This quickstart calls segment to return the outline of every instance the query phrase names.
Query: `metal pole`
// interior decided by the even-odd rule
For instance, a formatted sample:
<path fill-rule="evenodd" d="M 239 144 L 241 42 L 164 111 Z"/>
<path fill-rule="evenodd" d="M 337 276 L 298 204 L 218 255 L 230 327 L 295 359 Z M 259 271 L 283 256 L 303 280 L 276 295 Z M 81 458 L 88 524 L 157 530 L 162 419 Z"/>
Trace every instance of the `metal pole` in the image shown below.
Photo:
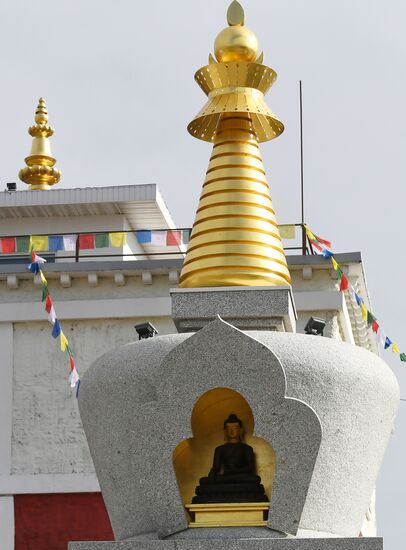
<path fill-rule="evenodd" d="M 306 232 L 304 226 L 305 221 L 304 204 L 304 180 L 303 157 L 303 107 L 302 86 L 302 82 L 300 79 L 299 83 L 300 103 L 300 168 L 301 190 L 301 212 L 302 234 L 302 254 L 305 255 L 306 253 Z"/>

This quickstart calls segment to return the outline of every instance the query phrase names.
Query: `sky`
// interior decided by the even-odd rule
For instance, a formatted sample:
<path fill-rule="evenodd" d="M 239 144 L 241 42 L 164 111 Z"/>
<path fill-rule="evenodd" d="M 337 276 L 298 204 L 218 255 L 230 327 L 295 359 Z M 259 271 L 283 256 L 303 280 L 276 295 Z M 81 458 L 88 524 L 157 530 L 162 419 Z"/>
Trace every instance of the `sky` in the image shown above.
<path fill-rule="evenodd" d="M 191 227 L 211 150 L 210 144 L 191 138 L 185 127 L 205 103 L 205 97 L 193 79 L 195 71 L 206 64 L 217 34 L 226 24 L 227 0 L 151 0 L 147 3 L 136 0 L 16 0 L 0 4 L 1 87 L 2 127 L 0 134 L 1 173 L 0 190 L 10 181 L 14 181 L 30 150 L 31 138 L 27 135 L 39 97 L 46 97 L 50 123 L 56 130 L 51 142 L 58 167 L 63 173 L 60 188 L 157 183 L 177 226 Z M 404 289 L 405 260 L 406 104 L 405 98 L 406 10 L 405 0 L 265 0 L 244 0 L 247 26 L 255 31 L 265 55 L 264 63 L 276 70 L 279 78 L 267 96 L 267 103 L 286 125 L 281 137 L 261 146 L 279 224 L 300 222 L 299 79 L 303 81 L 305 220 L 314 232 L 331 240 L 335 252 L 361 251 L 375 314 L 389 336 L 406 352 L 406 299 Z M 395 430 L 378 481 L 378 530 L 385 538 L 385 550 L 396 550 L 406 546 L 404 523 L 406 480 L 406 402 L 401 402 Z M 398 376 L 402 397 L 406 399 L 406 365 L 388 351 L 384 357 Z"/>

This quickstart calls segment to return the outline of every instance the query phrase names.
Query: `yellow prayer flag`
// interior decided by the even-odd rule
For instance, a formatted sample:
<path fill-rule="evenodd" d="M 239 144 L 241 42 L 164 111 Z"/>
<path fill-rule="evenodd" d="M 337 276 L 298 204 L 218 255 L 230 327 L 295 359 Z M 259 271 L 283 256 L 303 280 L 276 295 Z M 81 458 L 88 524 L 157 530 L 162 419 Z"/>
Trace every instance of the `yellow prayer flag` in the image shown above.
<path fill-rule="evenodd" d="M 64 352 L 67 350 L 68 346 L 68 341 L 62 330 L 61 329 L 60 336 L 60 343 L 61 351 Z"/>
<path fill-rule="evenodd" d="M 125 245 L 126 243 L 126 234 L 123 232 L 111 232 L 110 234 L 109 232 L 110 242 L 112 247 L 121 247 Z"/>
<path fill-rule="evenodd" d="M 39 272 L 41 280 L 44 285 L 48 285 L 47 279 L 45 277 L 41 269 Z"/>
<path fill-rule="evenodd" d="M 365 321 L 367 321 L 368 315 L 368 311 L 364 303 L 362 303 L 361 308 L 362 315 L 362 319 Z"/>
<path fill-rule="evenodd" d="M 396 343 L 393 343 L 392 348 L 392 352 L 396 353 L 400 353 L 400 351 Z"/>
<path fill-rule="evenodd" d="M 296 237 L 296 229 L 295 225 L 281 225 L 277 227 L 279 227 L 279 231 L 281 238 L 288 239 L 295 239 Z"/>
<path fill-rule="evenodd" d="M 36 251 L 47 251 L 48 249 L 48 236 L 34 235 L 31 238 L 32 248 Z"/>
<path fill-rule="evenodd" d="M 337 262 L 333 256 L 331 256 L 331 259 L 334 270 L 337 271 L 339 267 L 338 263 Z"/>

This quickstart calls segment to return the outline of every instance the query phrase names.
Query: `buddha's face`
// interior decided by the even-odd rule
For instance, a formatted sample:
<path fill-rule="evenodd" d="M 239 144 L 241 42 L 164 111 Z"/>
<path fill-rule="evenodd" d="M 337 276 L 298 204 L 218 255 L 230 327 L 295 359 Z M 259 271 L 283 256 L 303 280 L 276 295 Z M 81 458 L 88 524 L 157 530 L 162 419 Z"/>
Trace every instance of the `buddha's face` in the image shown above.
<path fill-rule="evenodd" d="M 225 425 L 225 431 L 226 439 L 228 443 L 235 443 L 240 441 L 241 428 L 238 422 L 230 422 Z"/>

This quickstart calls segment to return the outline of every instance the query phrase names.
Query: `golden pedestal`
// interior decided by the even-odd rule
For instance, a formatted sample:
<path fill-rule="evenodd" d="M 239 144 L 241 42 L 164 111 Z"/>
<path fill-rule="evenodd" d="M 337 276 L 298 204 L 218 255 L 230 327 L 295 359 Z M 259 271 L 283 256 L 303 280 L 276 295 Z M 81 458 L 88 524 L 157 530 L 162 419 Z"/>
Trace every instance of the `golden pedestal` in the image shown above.
<path fill-rule="evenodd" d="M 250 526 L 266 526 L 269 507 L 269 503 L 262 502 L 256 503 L 226 503 L 204 504 L 188 504 L 185 507 L 191 518 L 189 523 L 189 527 L 194 528 L 205 527 Z"/>

